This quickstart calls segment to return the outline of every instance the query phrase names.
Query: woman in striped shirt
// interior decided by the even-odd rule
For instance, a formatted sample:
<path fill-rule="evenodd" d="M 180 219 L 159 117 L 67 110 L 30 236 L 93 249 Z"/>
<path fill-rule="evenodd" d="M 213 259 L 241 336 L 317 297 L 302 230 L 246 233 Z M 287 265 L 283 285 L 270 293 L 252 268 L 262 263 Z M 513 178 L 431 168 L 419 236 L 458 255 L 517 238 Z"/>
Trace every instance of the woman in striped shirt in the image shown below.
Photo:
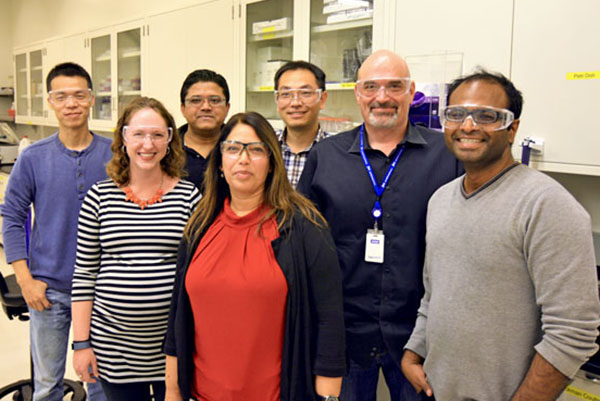
<path fill-rule="evenodd" d="M 154 99 L 142 97 L 131 102 L 125 109 L 118 122 L 112 146 L 113 156 L 107 167 L 109 179 L 98 182 L 89 191 L 83 203 L 79 218 L 77 253 L 72 292 L 74 368 L 82 381 L 93 382 L 98 377 L 109 400 L 151 400 L 151 391 L 155 400 L 164 400 L 164 374 L 165 358 L 161 351 L 161 344 L 167 328 L 167 319 L 175 272 L 175 257 L 184 227 L 199 199 L 199 192 L 192 183 L 181 179 L 185 158 L 173 118 L 160 102 Z"/>

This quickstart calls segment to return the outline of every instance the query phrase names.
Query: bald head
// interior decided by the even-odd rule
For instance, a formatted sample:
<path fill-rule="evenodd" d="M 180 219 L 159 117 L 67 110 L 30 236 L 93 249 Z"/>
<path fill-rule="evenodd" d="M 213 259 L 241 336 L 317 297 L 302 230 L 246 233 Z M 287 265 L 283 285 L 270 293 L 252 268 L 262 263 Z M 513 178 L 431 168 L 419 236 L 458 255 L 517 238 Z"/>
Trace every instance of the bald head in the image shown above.
<path fill-rule="evenodd" d="M 402 57 L 388 50 L 378 50 L 365 59 L 358 72 L 358 81 L 355 90 L 355 96 L 368 130 L 372 132 L 376 129 L 387 130 L 393 133 L 398 139 L 402 138 L 407 128 L 409 108 L 415 94 L 415 84 L 410 78 L 410 74 L 408 66 Z M 367 92 L 360 89 L 365 87 L 378 88 L 376 92 Z M 407 91 L 388 90 L 391 86 L 395 88 L 402 87 Z"/>
<path fill-rule="evenodd" d="M 374 52 L 365 59 L 358 71 L 358 80 L 364 79 L 364 77 L 372 77 L 375 73 L 381 77 L 410 77 L 410 72 L 408 66 L 403 58 L 391 51 L 383 49 Z"/>

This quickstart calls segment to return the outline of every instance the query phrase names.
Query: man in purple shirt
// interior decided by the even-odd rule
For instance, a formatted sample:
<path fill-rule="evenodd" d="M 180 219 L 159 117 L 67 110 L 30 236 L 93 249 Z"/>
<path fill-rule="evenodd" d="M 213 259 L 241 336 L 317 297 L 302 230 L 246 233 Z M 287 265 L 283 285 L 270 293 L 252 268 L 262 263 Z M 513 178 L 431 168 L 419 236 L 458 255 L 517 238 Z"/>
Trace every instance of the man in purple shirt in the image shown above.
<path fill-rule="evenodd" d="M 96 181 L 106 178 L 105 164 L 111 157 L 111 140 L 94 134 L 88 130 L 89 112 L 94 103 L 90 75 L 80 66 L 73 63 L 65 63 L 54 66 L 47 78 L 48 101 L 59 122 L 58 133 L 37 142 L 23 150 L 12 170 L 1 210 L 3 221 L 2 229 L 6 259 L 13 267 L 20 287 L 30 312 L 30 336 L 34 373 L 34 400 L 54 401 L 63 400 L 63 382 L 71 317 L 71 285 L 76 252 L 77 225 L 79 209 L 87 191 Z M 26 249 L 25 226 L 31 204 L 36 210 L 28 255 Z M 88 387 L 90 401 L 105 400 L 100 384 L 95 382 Z"/>

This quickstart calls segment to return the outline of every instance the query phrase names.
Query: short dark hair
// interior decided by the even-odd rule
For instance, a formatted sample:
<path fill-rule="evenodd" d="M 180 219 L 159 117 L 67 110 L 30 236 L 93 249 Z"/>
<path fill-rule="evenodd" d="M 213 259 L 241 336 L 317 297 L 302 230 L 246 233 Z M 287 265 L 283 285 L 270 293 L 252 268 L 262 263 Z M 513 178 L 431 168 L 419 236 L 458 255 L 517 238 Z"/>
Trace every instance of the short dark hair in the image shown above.
<path fill-rule="evenodd" d="M 55 78 L 59 76 L 80 77 L 86 79 L 89 89 L 93 89 L 92 84 L 91 78 L 89 74 L 83 67 L 78 64 L 71 62 L 66 62 L 57 65 L 51 69 L 47 76 L 46 80 L 47 90 L 49 93 L 51 90 L 51 81 Z"/>
<path fill-rule="evenodd" d="M 227 104 L 229 103 L 230 99 L 230 94 L 228 85 L 226 79 L 221 75 L 211 70 L 205 69 L 200 69 L 192 72 L 185 79 L 180 92 L 180 100 L 182 105 L 185 104 L 185 99 L 187 95 L 189 88 L 198 82 L 214 82 L 222 88 Z"/>
<path fill-rule="evenodd" d="M 326 90 L 325 84 L 326 80 L 326 76 L 324 71 L 316 65 L 305 61 L 299 60 L 297 61 L 290 61 L 283 65 L 276 73 L 274 78 L 275 90 L 278 90 L 279 82 L 281 75 L 287 71 L 294 70 L 302 69 L 310 71 L 315 77 L 318 87 L 324 91 Z"/>
<path fill-rule="evenodd" d="M 509 102 L 508 109 L 514 114 L 514 118 L 518 119 L 521 115 L 523 104 L 523 98 L 522 94 L 507 77 L 500 73 L 496 72 L 489 72 L 482 68 L 479 68 L 473 73 L 469 75 L 461 77 L 453 81 L 450 85 L 448 91 L 447 103 L 448 103 L 452 94 L 461 84 L 476 81 L 485 81 L 489 83 L 500 85 L 504 90 Z"/>

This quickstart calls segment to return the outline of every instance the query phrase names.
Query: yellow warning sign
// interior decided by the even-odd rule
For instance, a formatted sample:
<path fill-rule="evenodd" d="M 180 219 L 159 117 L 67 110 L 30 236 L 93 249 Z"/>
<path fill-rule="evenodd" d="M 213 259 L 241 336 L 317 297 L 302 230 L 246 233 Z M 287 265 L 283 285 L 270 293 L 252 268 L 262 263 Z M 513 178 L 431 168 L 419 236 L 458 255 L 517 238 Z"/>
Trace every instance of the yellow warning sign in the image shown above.
<path fill-rule="evenodd" d="M 598 396 L 570 385 L 565 390 L 565 394 L 568 394 L 576 397 L 582 400 L 591 401 L 600 401 L 600 396 Z"/>
<path fill-rule="evenodd" d="M 575 72 L 567 73 L 567 80 L 579 80 L 596 79 L 600 79 L 600 71 L 590 71 L 586 72 Z"/>

